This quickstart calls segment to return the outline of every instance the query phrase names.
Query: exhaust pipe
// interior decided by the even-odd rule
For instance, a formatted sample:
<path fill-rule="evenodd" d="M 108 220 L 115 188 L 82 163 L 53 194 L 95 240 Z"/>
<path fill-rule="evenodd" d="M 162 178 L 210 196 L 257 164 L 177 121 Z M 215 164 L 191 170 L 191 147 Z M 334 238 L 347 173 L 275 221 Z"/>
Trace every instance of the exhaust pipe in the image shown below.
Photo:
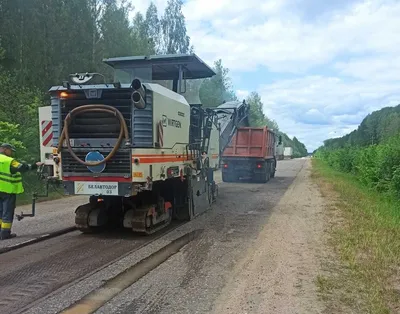
<path fill-rule="evenodd" d="M 134 79 L 132 82 L 131 87 L 135 90 L 132 94 L 131 96 L 131 100 L 136 108 L 140 109 L 144 109 L 146 105 L 145 98 L 145 90 L 143 85 L 139 79 Z"/>

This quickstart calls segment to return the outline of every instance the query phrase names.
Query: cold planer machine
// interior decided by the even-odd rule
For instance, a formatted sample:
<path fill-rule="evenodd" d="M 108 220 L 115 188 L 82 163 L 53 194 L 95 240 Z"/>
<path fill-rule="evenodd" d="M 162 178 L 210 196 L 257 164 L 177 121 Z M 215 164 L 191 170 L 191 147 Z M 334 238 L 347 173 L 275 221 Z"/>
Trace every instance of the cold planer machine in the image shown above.
<path fill-rule="evenodd" d="M 217 197 L 217 186 L 214 179 L 214 170 L 219 166 L 220 152 L 218 118 L 215 110 L 204 109 L 199 102 L 189 104 L 187 95 L 193 88 L 190 80 L 211 77 L 216 73 L 194 54 L 188 55 L 144 56 L 112 58 L 103 61 L 114 69 L 114 83 L 106 83 L 102 75 L 95 73 L 74 74 L 60 86 L 50 88 L 51 106 L 40 108 L 39 114 L 41 137 L 41 156 L 46 165 L 44 171 L 46 179 L 61 182 L 66 195 L 89 195 L 89 202 L 76 208 L 75 222 L 78 229 L 84 233 L 96 231 L 112 225 L 122 225 L 136 232 L 151 234 L 169 224 L 172 219 L 189 220 L 207 210 Z"/>

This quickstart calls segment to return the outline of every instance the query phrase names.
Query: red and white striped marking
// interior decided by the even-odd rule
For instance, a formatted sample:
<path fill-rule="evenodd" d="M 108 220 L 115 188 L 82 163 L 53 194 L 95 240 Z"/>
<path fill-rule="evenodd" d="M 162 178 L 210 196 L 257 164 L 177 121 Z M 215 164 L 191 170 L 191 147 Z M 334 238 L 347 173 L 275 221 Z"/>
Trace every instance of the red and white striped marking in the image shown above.
<path fill-rule="evenodd" d="M 42 121 L 41 120 L 42 139 L 42 145 L 45 147 L 51 147 L 52 145 L 53 134 L 52 125 L 52 121 L 46 120 Z"/>
<path fill-rule="evenodd" d="M 163 127 L 162 122 L 161 120 L 158 124 L 158 139 L 160 147 L 163 147 Z"/>

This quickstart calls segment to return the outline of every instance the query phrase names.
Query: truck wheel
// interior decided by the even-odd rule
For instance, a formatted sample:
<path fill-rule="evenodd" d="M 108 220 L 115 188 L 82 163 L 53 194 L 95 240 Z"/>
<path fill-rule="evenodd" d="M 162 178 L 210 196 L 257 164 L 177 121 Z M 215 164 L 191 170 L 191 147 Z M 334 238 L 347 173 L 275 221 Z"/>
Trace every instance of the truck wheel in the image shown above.
<path fill-rule="evenodd" d="M 261 183 L 267 183 L 269 179 L 269 172 L 268 165 L 267 163 L 265 172 L 259 175 L 259 180 L 257 180 Z"/>
<path fill-rule="evenodd" d="M 270 175 L 271 173 L 270 177 L 273 178 L 275 177 L 275 171 L 276 163 L 274 162 L 273 161 L 270 165 Z"/>
<path fill-rule="evenodd" d="M 271 177 L 271 163 L 267 163 L 266 179 L 265 183 L 269 181 Z"/>

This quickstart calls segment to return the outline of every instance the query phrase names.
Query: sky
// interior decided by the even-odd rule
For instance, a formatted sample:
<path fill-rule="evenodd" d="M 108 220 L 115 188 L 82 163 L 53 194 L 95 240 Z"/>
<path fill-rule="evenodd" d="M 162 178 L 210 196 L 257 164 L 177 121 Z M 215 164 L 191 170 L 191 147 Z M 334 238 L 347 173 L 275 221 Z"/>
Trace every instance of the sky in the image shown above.
<path fill-rule="evenodd" d="M 225 67 L 229 68 L 234 88 L 239 98 L 245 98 L 251 91 L 256 91 L 261 95 L 265 114 L 276 121 L 281 129 L 291 137 L 295 136 L 306 145 L 309 152 L 321 146 L 325 139 L 344 135 L 355 129 L 367 114 L 384 107 L 400 104 L 400 0 L 376 0 L 372 1 L 350 0 L 229 0 L 186 0 L 183 9 L 186 20 L 188 34 L 198 56 L 211 66 L 215 60 L 221 59 Z M 144 12 L 151 0 L 131 0 L 137 11 Z M 166 0 L 154 0 L 161 14 L 166 6 Z"/>

